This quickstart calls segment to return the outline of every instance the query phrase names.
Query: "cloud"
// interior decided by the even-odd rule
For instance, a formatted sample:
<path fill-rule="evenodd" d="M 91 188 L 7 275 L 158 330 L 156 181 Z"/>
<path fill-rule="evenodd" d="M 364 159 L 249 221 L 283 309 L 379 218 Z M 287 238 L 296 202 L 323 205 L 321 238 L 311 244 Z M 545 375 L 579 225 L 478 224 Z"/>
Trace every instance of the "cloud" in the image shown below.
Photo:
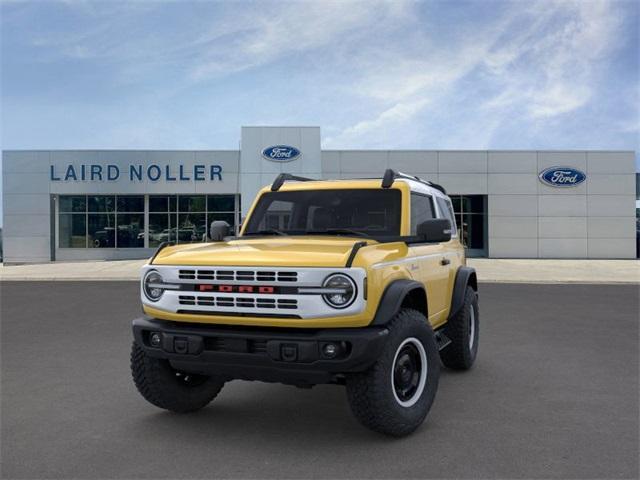
<path fill-rule="evenodd" d="M 494 129 L 514 116 L 528 117 L 533 121 L 552 118 L 575 111 L 589 103 L 599 86 L 602 64 L 619 42 L 618 32 L 624 19 L 625 12 L 618 4 L 605 1 L 562 1 L 556 2 L 512 3 L 490 23 L 473 25 L 473 30 L 461 29 L 458 38 L 450 39 L 452 46 L 437 41 L 428 31 L 412 39 L 417 45 L 403 45 L 405 56 L 393 51 L 399 58 L 385 71 L 371 69 L 364 74 L 356 93 L 380 104 L 378 110 L 370 112 L 371 118 L 363 118 L 327 139 L 326 144 L 334 147 L 364 143 L 390 129 L 405 128 L 428 107 L 431 112 L 438 114 L 458 96 L 465 97 L 464 89 L 473 88 L 479 111 L 473 113 L 479 129 Z M 492 135 L 483 132 L 478 138 L 488 141 Z M 406 112 L 400 116 L 394 112 Z M 406 105 L 415 106 L 409 110 Z"/>
<path fill-rule="evenodd" d="M 51 58 L 62 57 L 77 59 L 136 64 L 136 69 L 163 64 L 184 67 L 185 78 L 195 81 L 206 81 L 275 62 L 286 57 L 329 47 L 351 36 L 367 32 L 376 26 L 390 25 L 406 15 L 409 0 L 299 1 L 287 1 L 186 3 L 177 10 L 177 4 L 170 2 L 99 2 L 84 0 L 68 0 L 61 3 L 76 21 L 71 29 L 47 29 L 33 37 L 32 45 L 46 50 Z M 150 26 L 145 20 L 153 17 L 154 13 L 173 6 L 177 13 L 175 30 L 165 22 Z M 206 14 L 198 15 L 201 10 L 206 10 Z"/>
<path fill-rule="evenodd" d="M 261 4 L 259 10 L 253 9 L 235 12 L 232 17 L 221 20 L 211 27 L 211 33 L 200 39 L 199 45 L 208 49 L 191 73 L 194 78 L 200 79 L 232 73 L 267 64 L 287 56 L 302 52 L 310 52 L 336 43 L 347 37 L 364 29 L 370 29 L 377 23 L 383 21 L 393 23 L 394 19 L 402 16 L 405 10 L 406 1 L 381 1 L 350 1 L 271 3 Z"/>
<path fill-rule="evenodd" d="M 507 105 L 520 105 L 532 118 L 542 118 L 560 115 L 576 110 L 589 102 L 597 85 L 596 73 L 599 63 L 617 44 L 616 34 L 622 22 L 622 12 L 606 1 L 588 2 L 562 2 L 549 9 L 546 2 L 532 12 L 538 19 L 530 27 L 515 34 L 508 44 L 496 46 L 484 62 L 487 69 L 503 87 L 503 92 L 485 103 L 485 108 L 503 108 Z"/>
<path fill-rule="evenodd" d="M 101 2 L 89 0 L 71 0 L 60 2 L 3 3 L 3 101 L 13 120 L 31 102 L 34 114 L 21 125 L 13 122 L 3 130 L 22 134 L 30 146 L 35 125 L 47 133 L 56 122 L 44 122 L 43 109 L 65 112 L 71 134 L 66 145 L 75 143 L 85 115 L 91 115 L 95 131 L 113 131 L 109 138 L 122 138 L 123 144 L 165 145 L 171 136 L 174 145 L 207 143 L 245 123 L 321 124 L 325 148 L 485 148 L 499 144 L 515 148 L 568 147 L 565 142 L 596 138 L 617 146 L 637 132 L 638 90 L 628 86 L 638 82 L 637 59 L 629 59 L 630 43 L 637 42 L 638 3 L 599 1 L 461 2 L 372 1 L 160 2 Z M 47 145 L 62 135 L 51 130 Z M 97 133 L 91 133 L 86 142 L 95 142 Z M 597 130 L 599 137 L 580 134 Z"/>

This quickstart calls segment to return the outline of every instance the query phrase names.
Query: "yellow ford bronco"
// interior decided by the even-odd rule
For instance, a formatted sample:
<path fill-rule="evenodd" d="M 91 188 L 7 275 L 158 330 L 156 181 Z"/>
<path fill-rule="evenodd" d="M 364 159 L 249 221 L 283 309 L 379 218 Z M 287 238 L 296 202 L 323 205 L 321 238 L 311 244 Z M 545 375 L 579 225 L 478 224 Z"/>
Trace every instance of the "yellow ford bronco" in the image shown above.
<path fill-rule="evenodd" d="M 226 382 L 235 379 L 269 381 L 305 387 L 328 383 L 345 385 L 351 409 L 359 422 L 376 431 L 395 436 L 410 434 L 424 421 L 437 391 L 441 363 L 452 369 L 469 369 L 477 354 L 479 317 L 476 272 L 466 265 L 464 250 L 458 238 L 450 199 L 440 185 L 388 169 L 382 179 L 312 180 L 283 173 L 259 193 L 238 235 L 231 238 L 227 222 L 212 222 L 207 243 L 161 246 L 142 271 L 141 296 L 145 316 L 133 321 L 132 376 L 141 395 L 152 404 L 177 413 L 201 409 L 216 397 Z"/>

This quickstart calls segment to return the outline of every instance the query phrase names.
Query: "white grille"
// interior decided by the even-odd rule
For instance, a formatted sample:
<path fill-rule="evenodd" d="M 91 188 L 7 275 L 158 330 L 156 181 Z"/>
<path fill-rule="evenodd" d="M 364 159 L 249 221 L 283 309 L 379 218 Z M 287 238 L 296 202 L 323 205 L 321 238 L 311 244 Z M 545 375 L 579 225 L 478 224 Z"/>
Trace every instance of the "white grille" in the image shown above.
<path fill-rule="evenodd" d="M 253 308 L 279 309 L 294 310 L 298 308 L 298 302 L 296 299 L 284 298 L 264 298 L 240 296 L 218 296 L 200 295 L 196 296 L 188 295 L 179 295 L 179 304 L 183 306 L 220 307 L 226 308 L 235 307 L 240 309 Z"/>
<path fill-rule="evenodd" d="M 298 278 L 297 272 L 293 271 L 244 270 L 220 269 L 180 269 L 177 277 L 182 280 L 230 281 L 259 282 L 296 282 Z"/>
<path fill-rule="evenodd" d="M 182 289 L 166 290 L 158 302 L 150 302 L 141 291 L 141 300 L 146 305 L 160 311 L 175 313 L 215 315 L 272 316 L 286 318 L 327 318 L 352 315 L 362 312 L 366 305 L 363 288 L 366 272 L 363 268 L 313 267 L 299 268 L 295 267 L 219 265 L 211 266 L 179 265 L 147 265 L 143 267 L 142 276 L 149 270 L 155 270 L 161 275 L 165 283 L 179 285 Z M 337 310 L 329 306 L 321 294 L 300 293 L 293 288 L 321 287 L 328 276 L 340 272 L 350 276 L 358 287 L 356 300 L 347 309 Z M 247 286 L 271 286 L 285 288 L 279 293 L 264 293 L 203 291 L 192 286 L 199 284 Z"/>

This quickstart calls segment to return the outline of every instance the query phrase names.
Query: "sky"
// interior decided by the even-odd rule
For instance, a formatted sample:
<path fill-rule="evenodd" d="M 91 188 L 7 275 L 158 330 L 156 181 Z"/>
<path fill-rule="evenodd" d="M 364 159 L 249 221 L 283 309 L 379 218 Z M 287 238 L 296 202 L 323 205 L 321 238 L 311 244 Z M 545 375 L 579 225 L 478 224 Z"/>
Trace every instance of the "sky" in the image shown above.
<path fill-rule="evenodd" d="M 1 50 L 1 106 L 0 149 L 237 149 L 241 125 L 320 125 L 324 149 L 611 149 L 640 150 L 640 70 L 639 1 L 402 1 L 174 1 L 28 1 L 0 0 Z"/>

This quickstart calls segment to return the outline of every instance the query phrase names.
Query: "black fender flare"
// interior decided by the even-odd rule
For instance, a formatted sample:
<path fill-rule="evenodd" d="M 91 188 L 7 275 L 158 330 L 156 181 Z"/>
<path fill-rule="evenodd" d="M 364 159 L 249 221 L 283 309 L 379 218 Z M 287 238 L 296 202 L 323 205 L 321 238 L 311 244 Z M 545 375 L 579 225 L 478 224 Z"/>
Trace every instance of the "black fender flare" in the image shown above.
<path fill-rule="evenodd" d="M 425 302 L 425 316 L 426 314 L 426 291 L 423 284 L 414 280 L 404 279 L 399 279 L 390 283 L 385 289 L 380 299 L 377 310 L 371 325 L 385 325 L 400 311 L 402 304 L 407 295 L 416 290 L 420 290 L 424 294 Z"/>
<path fill-rule="evenodd" d="M 462 266 L 457 269 L 451 301 L 451 306 L 449 314 L 449 319 L 455 316 L 463 306 L 467 286 L 471 286 L 477 293 L 478 288 L 477 285 L 477 277 L 475 269 L 467 266 Z"/>

